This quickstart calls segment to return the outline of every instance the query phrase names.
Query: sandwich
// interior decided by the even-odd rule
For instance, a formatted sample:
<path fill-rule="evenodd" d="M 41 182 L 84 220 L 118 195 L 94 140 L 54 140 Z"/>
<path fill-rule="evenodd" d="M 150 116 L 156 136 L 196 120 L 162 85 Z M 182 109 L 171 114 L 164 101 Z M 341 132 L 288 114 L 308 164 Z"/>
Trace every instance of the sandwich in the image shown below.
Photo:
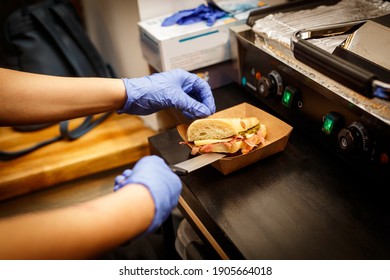
<path fill-rule="evenodd" d="M 242 154 L 247 154 L 254 148 L 264 143 L 267 132 L 265 125 L 261 124 L 259 120 L 255 117 L 247 117 L 245 118 L 208 118 L 196 120 L 190 124 L 187 130 L 187 141 L 194 144 L 191 146 L 193 146 L 191 154 L 216 152 L 217 153 L 226 153 L 233 154 L 241 151 Z"/>

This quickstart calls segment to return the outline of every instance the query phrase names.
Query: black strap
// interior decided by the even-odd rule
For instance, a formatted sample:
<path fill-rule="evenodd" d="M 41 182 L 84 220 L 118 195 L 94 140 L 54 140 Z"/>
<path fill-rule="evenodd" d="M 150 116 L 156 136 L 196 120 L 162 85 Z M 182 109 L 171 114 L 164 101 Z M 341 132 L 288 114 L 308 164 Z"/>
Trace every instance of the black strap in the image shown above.
<path fill-rule="evenodd" d="M 15 151 L 8 151 L 0 150 L 0 160 L 4 161 L 11 160 L 29 153 L 54 142 L 62 140 L 71 140 L 69 141 L 75 140 L 79 138 L 86 133 L 101 123 L 111 115 L 111 112 L 104 114 L 98 118 L 94 120 L 92 116 L 86 117 L 82 123 L 77 127 L 72 130 L 69 130 L 68 125 L 69 125 L 69 121 L 60 122 L 60 135 L 44 141 L 38 143 L 30 147 L 21 150 Z"/>
<path fill-rule="evenodd" d="M 64 121 L 60 123 L 60 132 L 63 139 L 70 140 L 74 140 L 80 137 L 101 123 L 111 115 L 111 113 L 106 113 L 101 116 L 95 120 L 94 121 L 92 116 L 90 116 L 86 117 L 81 125 L 73 130 L 69 130 L 68 127 L 69 121 Z"/>
<path fill-rule="evenodd" d="M 9 160 L 11 160 L 29 153 L 47 145 L 53 143 L 62 139 L 62 136 L 60 135 L 50 139 L 40 142 L 30 147 L 26 148 L 22 150 L 14 151 L 0 151 L 0 160 L 4 161 Z"/>

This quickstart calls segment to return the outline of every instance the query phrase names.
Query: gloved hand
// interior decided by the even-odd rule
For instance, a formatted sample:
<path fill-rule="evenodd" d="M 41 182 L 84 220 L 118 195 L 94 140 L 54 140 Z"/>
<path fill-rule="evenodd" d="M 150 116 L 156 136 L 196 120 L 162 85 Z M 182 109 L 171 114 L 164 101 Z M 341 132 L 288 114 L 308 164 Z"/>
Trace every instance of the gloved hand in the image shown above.
<path fill-rule="evenodd" d="M 116 177 L 115 182 L 114 191 L 118 190 L 124 186 L 132 183 L 144 185 L 149 191 L 153 199 L 155 206 L 155 214 L 152 223 L 144 234 L 147 234 L 153 231 L 165 221 L 171 212 L 173 208 L 177 205 L 182 186 L 179 177 L 171 171 L 171 170 L 162 159 L 156 156 L 146 156 L 137 162 L 132 170 L 126 169 L 123 174 Z"/>
<path fill-rule="evenodd" d="M 215 112 L 215 104 L 209 84 L 196 75 L 180 69 L 176 69 L 167 72 L 157 73 L 146 77 L 130 79 L 122 79 L 125 85 L 127 95 L 127 99 L 126 103 L 122 109 L 118 110 L 118 113 L 125 113 L 137 115 L 146 115 L 151 114 L 163 109 L 174 107 L 182 111 L 185 116 L 190 119 L 201 118 L 211 115 Z"/>

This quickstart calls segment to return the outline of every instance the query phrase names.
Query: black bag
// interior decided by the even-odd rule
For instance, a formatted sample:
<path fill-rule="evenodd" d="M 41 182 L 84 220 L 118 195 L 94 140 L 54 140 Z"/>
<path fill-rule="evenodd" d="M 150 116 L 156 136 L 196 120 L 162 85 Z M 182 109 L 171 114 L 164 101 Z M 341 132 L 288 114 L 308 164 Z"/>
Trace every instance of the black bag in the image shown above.
<path fill-rule="evenodd" d="M 2 64 L 6 68 L 28 72 L 58 76 L 81 77 L 115 77 L 111 67 L 103 62 L 101 57 L 85 32 L 74 6 L 67 0 L 51 0 L 32 5 L 23 4 L 21 8 L 12 12 L 4 24 L 1 44 L 1 52 Z M 78 138 L 106 119 L 113 112 L 109 112 L 97 118 L 93 116 L 86 117 L 80 126 L 72 130 L 68 130 L 68 121 L 60 122 L 60 135 L 23 150 L 14 152 L 0 151 L 0 160 L 7 160 L 15 158 L 62 139 L 73 140 Z M 20 131 L 28 131 L 40 129 L 54 124 L 43 124 L 39 125 L 13 127 Z"/>

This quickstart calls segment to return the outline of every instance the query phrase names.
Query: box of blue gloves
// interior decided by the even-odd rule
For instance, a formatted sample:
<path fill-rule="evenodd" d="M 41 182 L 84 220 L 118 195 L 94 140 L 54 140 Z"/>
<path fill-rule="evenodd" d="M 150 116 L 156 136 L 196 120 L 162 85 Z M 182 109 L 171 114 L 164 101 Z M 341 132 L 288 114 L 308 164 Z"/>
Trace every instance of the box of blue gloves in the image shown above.
<path fill-rule="evenodd" d="M 211 9 L 208 6 L 202 5 L 193 9 L 180 11 L 176 13 L 142 21 L 138 23 L 141 44 L 143 55 L 149 65 L 160 72 L 169 70 L 179 68 L 189 71 L 216 64 L 231 59 L 229 39 L 229 27 L 239 24 L 245 23 L 245 20 L 239 19 L 231 14 L 215 9 Z"/>

